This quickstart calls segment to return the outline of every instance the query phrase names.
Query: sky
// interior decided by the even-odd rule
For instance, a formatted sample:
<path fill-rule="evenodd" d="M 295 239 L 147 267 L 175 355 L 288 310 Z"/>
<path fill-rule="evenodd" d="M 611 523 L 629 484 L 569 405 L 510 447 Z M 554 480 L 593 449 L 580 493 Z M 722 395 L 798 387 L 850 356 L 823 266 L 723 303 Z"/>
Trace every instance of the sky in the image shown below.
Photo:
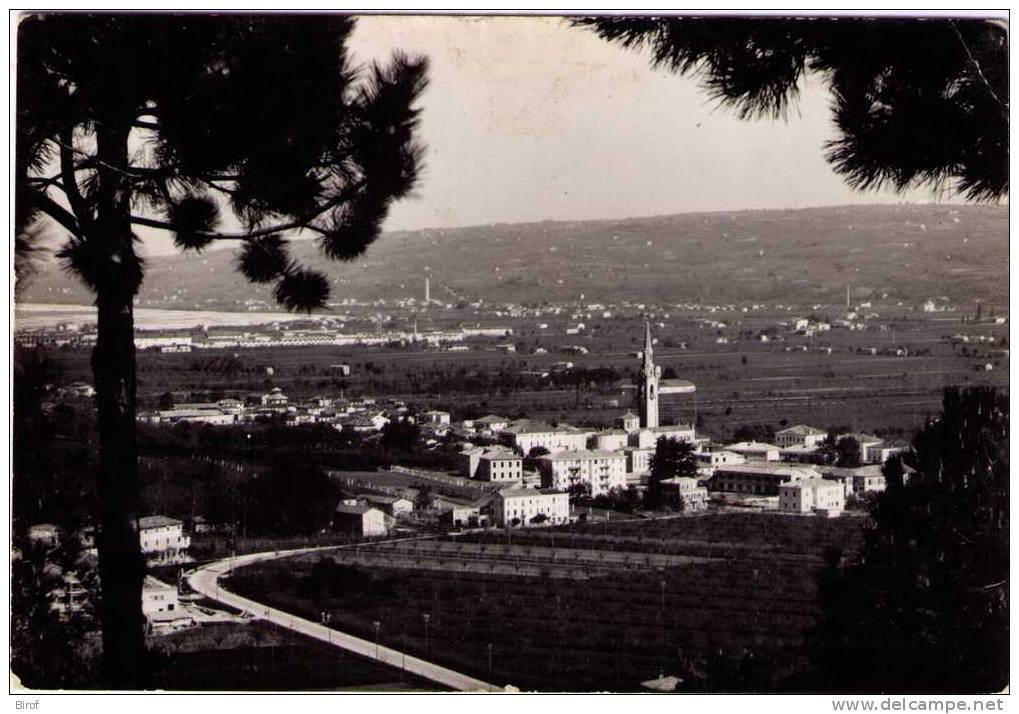
<path fill-rule="evenodd" d="M 422 98 L 420 136 L 426 146 L 425 167 L 415 196 L 395 204 L 383 228 L 387 231 L 511 222 L 616 218 L 703 211 L 791 208 L 858 203 L 932 200 L 932 193 L 925 189 L 901 196 L 886 192 L 860 192 L 849 189 L 823 160 L 823 145 L 833 134 L 826 90 L 819 80 L 807 80 L 789 120 L 740 121 L 733 112 L 714 104 L 692 79 L 651 68 L 646 56 L 603 41 L 589 30 L 571 27 L 563 18 L 527 17 L 362 16 L 348 44 L 353 60 L 361 64 L 387 59 L 395 49 L 429 57 L 431 83 Z M 176 252 L 168 235 L 144 232 L 144 253 L 151 255 Z"/>
<path fill-rule="evenodd" d="M 402 202 L 394 208 L 386 228 L 396 229 L 558 219 L 612 218 L 697 211 L 795 207 L 900 200 L 904 197 L 888 193 L 861 193 L 848 188 L 823 159 L 822 147 L 833 135 L 826 91 L 818 79 L 807 83 L 789 120 L 742 121 L 709 99 L 694 80 L 651 68 L 646 56 L 603 41 L 589 30 L 570 27 L 564 19 L 525 17 L 480 18 L 375 16 L 360 19 L 349 48 L 360 62 L 386 57 L 395 48 L 429 57 L 431 82 L 422 100 L 421 136 L 428 147 L 418 199 Z M 913 200 L 931 199 L 929 190 L 908 195 Z"/>

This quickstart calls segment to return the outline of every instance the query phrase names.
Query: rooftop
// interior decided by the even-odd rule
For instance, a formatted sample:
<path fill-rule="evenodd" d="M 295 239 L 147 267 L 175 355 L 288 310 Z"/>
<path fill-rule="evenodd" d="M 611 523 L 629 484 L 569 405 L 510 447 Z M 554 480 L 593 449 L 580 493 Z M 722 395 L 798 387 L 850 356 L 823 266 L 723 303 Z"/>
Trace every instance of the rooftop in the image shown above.
<path fill-rule="evenodd" d="M 509 488 L 500 490 L 498 493 L 504 500 L 539 496 L 566 495 L 561 492 L 546 490 L 542 490 L 517 487 L 519 488 Z"/>
<path fill-rule="evenodd" d="M 143 590 L 153 591 L 154 590 L 175 590 L 174 586 L 168 584 L 161 581 L 150 575 L 146 575 L 143 582 Z"/>
<path fill-rule="evenodd" d="M 863 433 L 849 433 L 845 434 L 839 435 L 838 439 L 841 440 L 847 438 L 852 438 L 861 444 L 872 444 L 881 443 L 883 440 L 879 437 Z"/>
<path fill-rule="evenodd" d="M 779 488 L 784 489 L 811 490 L 824 489 L 841 490 L 845 487 L 839 482 L 829 480 L 817 479 L 783 484 Z"/>
<path fill-rule="evenodd" d="M 777 432 L 776 435 L 806 436 L 817 435 L 824 435 L 826 432 L 820 429 L 803 424 L 790 427 Z"/>
<path fill-rule="evenodd" d="M 744 441 L 724 446 L 725 450 L 736 452 L 743 451 L 752 451 L 779 450 L 778 446 L 766 443 L 753 441 Z"/>
<path fill-rule="evenodd" d="M 161 515 L 154 515 L 152 516 L 146 516 L 138 519 L 139 530 L 143 530 L 178 525 L 184 525 L 181 520 Z"/>
<path fill-rule="evenodd" d="M 538 457 L 540 459 L 555 461 L 563 461 L 583 459 L 624 458 L 624 455 L 617 451 L 605 450 L 579 450 L 575 451 L 565 451 L 548 454 Z"/>
<path fill-rule="evenodd" d="M 821 473 L 815 469 L 808 466 L 787 464 L 769 463 L 734 465 L 719 466 L 715 472 L 716 476 L 727 473 L 732 473 L 744 475 L 776 476 L 784 476 L 797 479 L 821 479 Z"/>
<path fill-rule="evenodd" d="M 366 505 L 351 505 L 342 503 L 337 505 L 333 512 L 337 513 L 355 515 L 362 515 L 370 511 L 377 510 L 374 507 Z"/>
<path fill-rule="evenodd" d="M 509 423 L 509 419 L 494 414 L 490 414 L 472 421 L 477 424 Z"/>

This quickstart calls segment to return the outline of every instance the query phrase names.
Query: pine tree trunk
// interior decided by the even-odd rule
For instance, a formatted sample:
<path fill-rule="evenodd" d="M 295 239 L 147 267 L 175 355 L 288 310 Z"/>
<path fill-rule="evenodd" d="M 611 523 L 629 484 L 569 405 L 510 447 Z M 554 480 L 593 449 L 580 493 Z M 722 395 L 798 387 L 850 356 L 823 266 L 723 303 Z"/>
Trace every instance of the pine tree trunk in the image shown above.
<path fill-rule="evenodd" d="M 99 565 L 101 584 L 101 616 L 106 686 L 119 689 L 137 688 L 144 685 L 141 667 L 144 657 L 143 619 L 141 608 L 141 595 L 145 566 L 141 553 L 137 528 L 139 501 L 135 432 L 135 361 L 133 337 L 133 311 L 131 301 L 103 295 L 101 290 L 98 296 L 98 340 L 92 356 L 98 410 L 100 467 L 99 479 L 100 523 L 98 538 Z"/>
<path fill-rule="evenodd" d="M 135 430 L 136 388 L 133 306 L 137 266 L 134 259 L 130 219 L 130 189 L 124 174 L 110 167 L 127 165 L 127 130 L 108 127 L 97 130 L 97 148 L 100 161 L 100 188 L 95 225 L 89 239 L 101 246 L 105 261 L 96 284 L 98 317 L 97 340 L 92 356 L 98 414 L 100 466 L 99 475 L 100 526 L 97 540 L 101 588 L 100 611 L 103 639 L 104 686 L 116 689 L 137 689 L 146 686 L 144 628 L 141 600 L 145 563 L 140 550 L 138 523 L 140 501 Z"/>

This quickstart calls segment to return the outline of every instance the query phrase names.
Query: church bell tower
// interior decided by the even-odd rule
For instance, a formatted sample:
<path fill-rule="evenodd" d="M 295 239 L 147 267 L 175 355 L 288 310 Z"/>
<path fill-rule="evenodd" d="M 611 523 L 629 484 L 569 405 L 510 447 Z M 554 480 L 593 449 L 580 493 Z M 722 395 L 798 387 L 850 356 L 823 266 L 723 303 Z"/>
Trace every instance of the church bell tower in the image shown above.
<path fill-rule="evenodd" d="M 652 341 L 649 322 L 645 322 L 645 341 L 642 365 L 638 386 L 639 396 L 639 409 L 640 427 L 645 428 L 659 427 L 659 410 L 658 406 L 659 392 L 659 383 L 661 375 L 661 369 L 654 365 Z"/>

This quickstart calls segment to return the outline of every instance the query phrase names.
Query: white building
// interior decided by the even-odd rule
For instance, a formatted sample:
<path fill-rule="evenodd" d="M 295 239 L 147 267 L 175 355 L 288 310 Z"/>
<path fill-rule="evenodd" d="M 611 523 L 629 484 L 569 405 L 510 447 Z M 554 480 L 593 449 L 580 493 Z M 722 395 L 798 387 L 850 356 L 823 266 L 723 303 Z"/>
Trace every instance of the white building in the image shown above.
<path fill-rule="evenodd" d="M 489 452 L 479 455 L 475 478 L 479 480 L 494 483 L 503 483 L 520 482 L 523 477 L 523 459 L 515 454 L 502 454 Z"/>
<path fill-rule="evenodd" d="M 478 470 L 482 456 L 489 456 L 500 459 L 521 458 L 518 454 L 510 448 L 502 446 L 467 446 L 459 455 L 459 473 L 466 478 L 474 479 L 478 478 Z"/>
<path fill-rule="evenodd" d="M 149 565 L 169 565 L 190 562 L 191 558 L 187 553 L 190 543 L 190 537 L 183 533 L 183 522 L 177 519 L 160 515 L 142 517 L 138 520 L 139 534 L 141 549 Z"/>
<path fill-rule="evenodd" d="M 620 450 L 628 446 L 629 442 L 629 435 L 624 429 L 608 429 L 597 432 L 591 440 L 591 447 L 597 450 Z"/>
<path fill-rule="evenodd" d="M 775 437 L 775 442 L 778 447 L 786 447 L 801 446 L 808 447 L 818 445 L 826 439 L 826 432 L 820 429 L 805 425 L 797 425 L 780 431 L 776 432 Z"/>
<path fill-rule="evenodd" d="M 743 455 L 727 450 L 717 450 L 700 452 L 694 455 L 698 461 L 708 466 L 713 467 L 731 465 L 740 465 L 746 463 L 746 459 Z"/>
<path fill-rule="evenodd" d="M 821 479 L 821 473 L 815 469 L 801 465 L 777 464 L 756 462 L 739 465 L 717 467 L 714 474 L 707 483 L 709 490 L 748 495 L 771 496 L 778 495 L 780 486 L 787 483 Z"/>
<path fill-rule="evenodd" d="M 578 451 L 586 449 L 588 439 L 596 433 L 592 430 L 578 429 L 568 425 L 552 426 L 543 422 L 527 419 L 523 419 L 511 423 L 502 430 L 499 435 L 504 442 L 516 449 L 519 454 L 526 456 L 534 447 L 542 447 L 553 453 L 564 451 Z"/>
<path fill-rule="evenodd" d="M 478 432 L 487 431 L 497 433 L 505 429 L 509 425 L 509 420 L 503 417 L 494 414 L 490 414 L 472 421 L 473 428 Z"/>
<path fill-rule="evenodd" d="M 450 415 L 448 412 L 436 410 L 426 412 L 422 415 L 425 423 L 441 426 L 445 426 L 450 424 Z"/>
<path fill-rule="evenodd" d="M 780 449 L 775 445 L 759 442 L 750 441 L 752 442 L 740 442 L 728 445 L 724 449 L 744 456 L 749 461 L 780 461 Z"/>
<path fill-rule="evenodd" d="M 784 512 L 797 513 L 815 513 L 828 517 L 839 516 L 845 508 L 845 492 L 842 484 L 835 481 L 825 480 L 811 480 L 795 483 L 787 483 L 779 486 L 779 509 Z"/>
<path fill-rule="evenodd" d="M 288 398 L 284 395 L 279 387 L 274 387 L 269 393 L 261 395 L 260 402 L 263 407 L 274 408 L 285 408 L 288 404 Z"/>
<path fill-rule="evenodd" d="M 195 625 L 194 618 L 186 610 L 181 608 L 179 601 L 177 588 L 156 579 L 151 576 L 146 576 L 143 582 L 142 595 L 142 610 L 149 632 L 156 635 L 171 633 Z"/>
<path fill-rule="evenodd" d="M 375 494 L 363 494 L 358 498 L 364 501 L 365 503 L 381 510 L 389 516 L 394 518 L 400 515 L 413 512 L 414 504 L 410 499 L 395 495 Z"/>
<path fill-rule="evenodd" d="M 883 463 L 879 449 L 885 443 L 882 439 L 876 436 L 860 433 L 850 433 L 838 436 L 837 440 L 840 444 L 845 439 L 854 439 L 858 445 L 858 456 L 861 464 Z"/>
<path fill-rule="evenodd" d="M 211 404 L 209 408 L 177 408 L 169 410 L 163 410 L 156 412 L 155 422 L 170 424 L 183 422 L 208 424 L 213 425 L 231 425 L 237 422 L 239 413 L 227 413 Z"/>
<path fill-rule="evenodd" d="M 639 484 L 643 482 L 645 477 L 650 473 L 651 463 L 651 459 L 655 453 L 655 448 L 626 447 L 623 451 L 626 458 L 626 468 L 628 483 L 635 484 Z"/>
<path fill-rule="evenodd" d="M 525 527 L 540 525 L 561 525 L 569 522 L 569 495 L 562 492 L 550 492 L 521 488 L 513 488 L 500 490 L 493 499 L 493 519 L 496 525 L 502 527 L 517 525 Z"/>
<path fill-rule="evenodd" d="M 373 506 L 358 503 L 356 499 L 347 499 L 336 506 L 333 515 L 332 530 L 359 537 L 375 537 L 387 535 L 393 519 L 381 510 Z"/>
<path fill-rule="evenodd" d="M 30 526 L 27 535 L 28 539 L 32 544 L 48 548 L 53 548 L 59 545 L 61 539 L 61 535 L 59 527 L 51 523 L 42 523 Z"/>
<path fill-rule="evenodd" d="M 627 485 L 626 472 L 626 456 L 622 452 L 577 450 L 558 452 L 538 457 L 535 461 L 542 480 L 542 487 L 560 491 L 567 491 L 570 487 L 580 483 L 590 484 L 591 494 L 595 496 L 606 493 L 613 489 L 625 489 Z"/>
<path fill-rule="evenodd" d="M 698 479 L 689 477 L 674 477 L 667 479 L 663 479 L 660 483 L 664 497 L 666 502 L 679 507 L 685 511 L 699 511 L 707 509 L 708 489 L 700 485 Z"/>

